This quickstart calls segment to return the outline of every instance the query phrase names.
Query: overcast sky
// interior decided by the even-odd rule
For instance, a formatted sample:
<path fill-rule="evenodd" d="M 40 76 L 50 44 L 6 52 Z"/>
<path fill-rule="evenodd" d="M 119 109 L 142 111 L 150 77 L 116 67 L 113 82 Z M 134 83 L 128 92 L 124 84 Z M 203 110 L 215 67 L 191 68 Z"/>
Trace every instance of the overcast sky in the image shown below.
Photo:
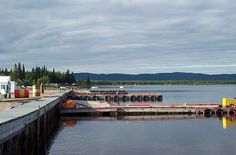
<path fill-rule="evenodd" d="M 236 73 L 236 0 L 116 0 L 10 0 L 0 0 L 0 68 L 12 67 L 14 63 L 20 62 L 25 64 L 27 68 L 45 65 L 49 68 L 55 68 L 58 70 L 65 70 L 68 68 L 76 72 L 111 73 L 148 73 L 171 72 L 195 72 L 215 74 L 222 73 Z"/>

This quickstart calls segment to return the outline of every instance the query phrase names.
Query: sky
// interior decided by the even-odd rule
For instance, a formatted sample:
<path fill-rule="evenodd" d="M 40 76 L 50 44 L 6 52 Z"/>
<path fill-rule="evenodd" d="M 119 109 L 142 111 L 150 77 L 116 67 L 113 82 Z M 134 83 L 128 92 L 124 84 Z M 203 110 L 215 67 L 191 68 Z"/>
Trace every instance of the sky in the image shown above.
<path fill-rule="evenodd" d="M 33 0 L 0 0 L 0 68 L 12 68 L 15 63 L 21 62 L 29 69 L 33 67 L 46 65 L 50 69 L 55 68 L 62 71 L 69 69 L 75 72 L 110 73 L 123 73 L 136 74 L 143 73 L 184 72 L 205 73 L 209 74 L 236 73 L 236 4 L 235 0 L 41 0 L 37 1 Z"/>

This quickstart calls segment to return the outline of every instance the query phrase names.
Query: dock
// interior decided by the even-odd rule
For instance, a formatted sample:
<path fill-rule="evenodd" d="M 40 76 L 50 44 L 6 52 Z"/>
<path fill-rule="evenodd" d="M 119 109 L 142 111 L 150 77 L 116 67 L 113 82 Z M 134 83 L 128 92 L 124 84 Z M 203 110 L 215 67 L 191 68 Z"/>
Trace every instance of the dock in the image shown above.
<path fill-rule="evenodd" d="M 67 97 L 68 101 L 62 104 L 61 115 L 66 116 L 118 116 L 141 115 L 194 115 L 203 115 L 207 117 L 210 117 L 214 115 L 221 117 L 224 115 L 236 115 L 236 99 L 224 98 L 222 104 L 217 103 L 199 104 L 189 104 L 185 103 L 182 105 L 173 104 L 163 105 L 162 103 L 163 97 L 161 94 L 135 93 L 130 94 L 127 92 L 121 92 L 121 93 L 113 91 L 95 91 L 91 92 L 87 92 L 85 93 L 77 92 Z M 118 104 L 123 101 L 122 105 Z"/>
<path fill-rule="evenodd" d="M 11 109 L 2 111 L 0 113 L 0 154 L 3 155 L 21 154 L 23 155 L 40 154 L 45 155 L 50 144 L 52 138 L 59 126 L 60 110 L 60 106 L 65 100 L 69 92 L 65 92 L 67 93 L 62 93 L 58 94 L 54 97 L 44 97 L 26 104 L 21 105 Z"/>
<path fill-rule="evenodd" d="M 236 108 L 235 106 L 229 107 L 222 107 L 218 104 L 211 104 L 179 105 L 165 105 L 143 104 L 138 104 L 120 105 L 122 106 L 116 105 L 111 105 L 107 102 L 83 101 L 71 101 L 69 106 L 67 106 L 65 102 L 63 107 L 63 104 L 62 106 L 61 115 L 66 116 L 110 116 L 114 117 L 118 116 L 141 115 L 194 115 L 192 114 L 199 115 L 203 115 L 207 117 L 210 117 L 214 115 L 220 117 L 224 115 L 236 115 Z"/>

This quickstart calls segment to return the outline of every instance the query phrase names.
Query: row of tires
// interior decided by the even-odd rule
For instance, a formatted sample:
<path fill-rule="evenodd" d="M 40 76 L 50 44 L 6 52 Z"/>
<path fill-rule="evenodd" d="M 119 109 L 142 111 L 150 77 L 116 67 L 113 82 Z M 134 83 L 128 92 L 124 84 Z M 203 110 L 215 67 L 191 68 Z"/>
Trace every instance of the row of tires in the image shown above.
<path fill-rule="evenodd" d="M 228 109 L 230 110 L 226 110 L 224 109 L 220 108 L 216 110 L 210 109 L 208 109 L 204 110 L 204 114 L 206 117 L 210 117 L 214 115 L 219 116 L 217 117 L 221 117 L 228 114 L 232 116 L 236 115 L 236 110 L 234 108 Z"/>
<path fill-rule="evenodd" d="M 105 96 L 72 96 L 68 97 L 68 99 L 75 100 L 83 100 L 96 101 L 100 101 L 104 100 L 108 102 L 130 102 L 128 101 L 133 102 L 143 102 L 141 101 L 147 102 L 151 101 L 152 102 L 157 102 L 155 101 L 159 102 L 163 101 L 163 96 L 161 95 L 154 95 L 150 96 L 144 95 L 145 96 L 140 95 L 136 96 L 135 95 L 129 96 L 124 95 L 120 96 L 116 95 L 115 96 L 107 95 Z"/>
<path fill-rule="evenodd" d="M 135 102 L 143 102 L 141 101 L 147 102 L 149 101 L 154 102 L 158 101 L 159 102 L 163 101 L 163 96 L 161 95 L 155 96 L 157 95 L 147 96 L 146 95 L 142 96 L 143 95 L 135 96 L 136 95 L 129 96 L 123 95 L 125 96 L 105 96 L 105 100 L 108 102 L 112 101 L 117 102 L 121 102 L 119 101 L 126 102 L 130 102 L 128 101 Z"/>

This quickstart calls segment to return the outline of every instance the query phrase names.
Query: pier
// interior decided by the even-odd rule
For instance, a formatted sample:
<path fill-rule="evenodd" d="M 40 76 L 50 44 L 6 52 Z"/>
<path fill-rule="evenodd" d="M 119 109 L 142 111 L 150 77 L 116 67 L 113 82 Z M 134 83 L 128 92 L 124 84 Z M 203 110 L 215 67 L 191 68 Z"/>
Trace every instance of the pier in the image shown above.
<path fill-rule="evenodd" d="M 72 95 L 67 97 L 68 101 L 62 104 L 61 115 L 78 116 L 118 116 L 141 115 L 193 115 L 191 114 L 199 115 L 203 115 L 206 117 L 210 117 L 214 115 L 218 117 L 222 117 L 224 115 L 236 115 L 236 99 L 232 99 L 224 98 L 221 104 L 217 103 L 199 104 L 189 104 L 185 103 L 182 105 L 172 104 L 164 105 L 160 102 L 164 98 L 159 94 L 126 94 L 116 95 L 113 93 L 108 95 L 106 91 L 106 94 L 82 93 L 76 93 Z M 129 103 L 120 105 L 119 106 L 119 102 L 124 102 Z M 102 100 L 97 100 L 97 97 L 102 98 Z M 118 102 L 116 105 L 114 102 Z"/>
<path fill-rule="evenodd" d="M 210 117 L 214 115 L 220 117 L 224 115 L 235 115 L 236 113 L 236 108 L 234 107 L 227 107 L 223 108 L 221 107 L 217 104 L 213 104 L 191 105 L 166 105 L 168 106 L 162 105 L 153 105 L 141 104 L 136 104 L 138 105 L 115 106 L 87 107 L 83 107 L 81 106 L 76 108 L 74 107 L 69 108 L 65 108 L 61 110 L 61 115 L 72 116 L 117 116 L 148 115 L 194 115 L 192 114 L 199 115 L 203 115 L 207 117 Z"/>
<path fill-rule="evenodd" d="M 60 106 L 65 100 L 67 96 L 70 92 L 68 92 L 63 94 L 59 94 L 54 97 L 45 98 L 41 98 L 35 101 L 25 104 L 12 109 L 0 112 L 0 155 L 10 155 L 14 154 L 29 155 L 33 154 L 36 155 L 42 155 L 46 154 L 52 138 L 58 128 L 59 124 L 60 110 Z"/>

